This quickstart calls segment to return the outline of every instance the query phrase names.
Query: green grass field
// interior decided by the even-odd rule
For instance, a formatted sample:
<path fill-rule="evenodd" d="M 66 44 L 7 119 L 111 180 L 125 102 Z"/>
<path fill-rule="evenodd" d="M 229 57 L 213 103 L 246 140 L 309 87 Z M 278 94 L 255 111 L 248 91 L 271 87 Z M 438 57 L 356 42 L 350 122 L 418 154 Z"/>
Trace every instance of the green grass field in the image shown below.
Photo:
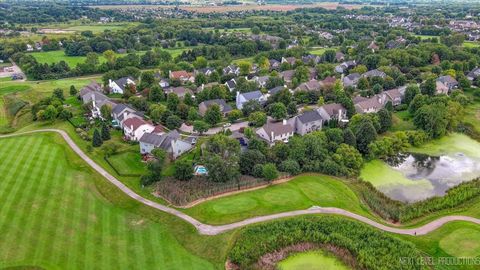
<path fill-rule="evenodd" d="M 36 52 L 30 54 L 40 63 L 49 63 L 47 64 L 57 63 L 61 61 L 65 61 L 69 66 L 69 67 L 74 68 L 77 64 L 85 62 L 86 58 L 85 56 L 66 56 L 63 50 L 58 51 Z M 101 63 L 106 61 L 104 57 L 101 55 L 99 55 L 99 62 Z"/>
<path fill-rule="evenodd" d="M 332 207 L 337 207 L 346 209 L 359 214 L 371 217 L 370 213 L 361 204 L 357 196 L 342 180 L 322 175 L 302 175 L 286 183 L 271 186 L 258 190 L 242 193 L 205 202 L 191 208 L 185 210 L 185 212 L 202 221 L 212 224 L 222 224 L 229 223 L 245 219 L 250 217 L 308 208 L 313 206 Z"/>
<path fill-rule="evenodd" d="M 292 255 L 288 257 L 284 260 L 278 263 L 277 268 L 279 270 L 302 270 L 306 269 L 311 270 L 346 270 L 350 268 L 343 264 L 340 260 L 329 254 L 323 251 L 310 251 L 308 252 L 300 253 Z"/>
<path fill-rule="evenodd" d="M 4 100 L 2 96 L 0 96 L 0 127 L 8 124 L 8 121 L 6 111 L 4 105 Z"/>
<path fill-rule="evenodd" d="M 469 48 L 480 47 L 480 42 L 470 41 L 464 41 L 463 46 Z"/>
<path fill-rule="evenodd" d="M 137 150 L 136 152 L 130 151 L 126 151 L 111 156 L 108 159 L 113 166 L 119 173 L 124 174 L 137 174 L 141 175 L 146 173 L 146 168 L 145 164 L 141 162 L 141 155 Z"/>
<path fill-rule="evenodd" d="M 64 143 L 58 135 L 48 134 L 37 134 L 13 138 L 0 139 L 0 176 L 0 199 L 2 203 L 0 207 L 0 233 L 2 237 L 0 244 L 0 268 L 15 266 L 36 266 L 48 269 L 213 269 L 213 265 L 205 260 L 193 255 L 180 245 L 166 226 L 139 214 L 142 210 L 132 211 L 117 207 L 100 194 L 94 180 L 101 177 L 89 169 Z M 172 222 L 167 218 L 164 223 Z"/>

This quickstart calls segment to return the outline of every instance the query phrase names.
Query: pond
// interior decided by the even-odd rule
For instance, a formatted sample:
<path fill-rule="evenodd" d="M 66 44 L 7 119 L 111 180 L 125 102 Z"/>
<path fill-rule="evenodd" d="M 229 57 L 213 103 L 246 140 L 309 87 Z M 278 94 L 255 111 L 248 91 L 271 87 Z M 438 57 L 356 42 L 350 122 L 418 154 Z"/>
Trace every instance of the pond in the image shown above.
<path fill-rule="evenodd" d="M 363 180 L 371 182 L 374 186 L 389 197 L 398 200 L 405 202 L 414 202 L 426 199 L 435 196 L 443 196 L 447 190 L 463 182 L 471 180 L 480 176 L 480 144 L 463 135 L 455 134 L 446 138 L 427 145 L 421 148 L 414 149 L 409 153 L 401 153 L 394 157 L 384 161 L 376 160 L 367 163 L 360 176 Z"/>
<path fill-rule="evenodd" d="M 308 252 L 298 253 L 290 256 L 283 260 L 278 263 L 277 269 L 282 270 L 340 270 L 346 270 L 350 269 L 341 261 L 337 258 L 322 251 L 310 251 Z"/>

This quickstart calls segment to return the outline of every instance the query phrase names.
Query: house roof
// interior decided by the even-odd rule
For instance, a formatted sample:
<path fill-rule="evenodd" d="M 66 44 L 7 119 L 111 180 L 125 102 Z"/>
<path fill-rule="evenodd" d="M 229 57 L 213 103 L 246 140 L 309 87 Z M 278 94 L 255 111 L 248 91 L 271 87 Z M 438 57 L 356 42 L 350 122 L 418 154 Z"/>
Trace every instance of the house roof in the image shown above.
<path fill-rule="evenodd" d="M 126 77 L 123 77 L 118 79 L 114 81 L 122 90 L 124 90 L 126 85 L 128 81 L 129 80 L 133 81 L 135 80 L 131 77 L 130 76 Z"/>
<path fill-rule="evenodd" d="M 332 76 L 328 76 L 330 77 L 327 77 L 323 80 L 320 81 L 321 86 L 326 87 L 331 86 L 336 83 L 336 78 Z"/>
<path fill-rule="evenodd" d="M 283 86 L 278 86 L 269 90 L 268 91 L 270 95 L 274 95 L 285 89 L 285 87 Z"/>
<path fill-rule="evenodd" d="M 323 109 L 329 116 L 333 116 L 338 114 L 340 110 L 345 111 L 345 109 L 342 104 L 336 103 L 329 103 L 331 104 L 326 104 L 320 107 L 320 108 L 324 108 Z"/>
<path fill-rule="evenodd" d="M 227 86 L 231 89 L 234 89 L 236 86 L 236 81 L 233 79 L 230 80 L 226 82 Z"/>
<path fill-rule="evenodd" d="M 385 94 L 391 99 L 393 100 L 398 98 L 402 99 L 404 95 L 406 87 L 400 87 L 398 88 L 397 88 L 389 90 L 382 92 Z"/>
<path fill-rule="evenodd" d="M 170 73 L 170 77 L 177 79 L 179 79 L 183 77 L 183 78 L 187 78 L 192 76 L 192 74 L 184 70 L 179 70 L 181 71 L 171 71 Z"/>
<path fill-rule="evenodd" d="M 297 88 L 297 90 L 309 91 L 318 90 L 321 88 L 321 84 L 319 81 L 315 80 L 310 80 L 310 81 L 300 84 Z"/>
<path fill-rule="evenodd" d="M 141 137 L 139 141 L 144 143 L 151 144 L 157 147 L 161 148 L 165 150 L 168 150 L 171 145 L 171 142 L 180 138 L 180 134 L 176 130 L 172 130 L 174 131 L 160 135 L 152 133 L 146 133 Z"/>
<path fill-rule="evenodd" d="M 478 68 L 475 68 L 467 74 L 467 77 L 473 78 L 474 79 L 480 76 L 480 68 L 476 67 Z"/>
<path fill-rule="evenodd" d="M 295 70 L 287 70 L 285 71 L 284 71 L 280 73 L 282 78 L 285 80 L 292 80 L 294 76 L 295 72 Z"/>
<path fill-rule="evenodd" d="M 267 135 L 269 136 L 270 140 L 274 138 L 271 137 L 272 131 L 274 135 L 284 134 L 288 133 L 292 133 L 294 130 L 293 126 L 287 123 L 279 122 L 275 123 L 268 123 L 263 126 L 262 129 L 264 129 Z"/>
<path fill-rule="evenodd" d="M 112 113 L 117 115 L 121 113 L 123 110 L 128 109 L 133 112 L 134 111 L 136 110 L 126 104 L 122 103 L 119 103 L 121 104 L 117 104 L 112 110 Z"/>
<path fill-rule="evenodd" d="M 242 95 L 245 99 L 246 100 L 260 99 L 263 95 L 260 91 L 256 90 L 258 91 L 255 91 L 243 93 L 239 94 Z"/>
<path fill-rule="evenodd" d="M 147 122 L 141 119 L 136 117 L 131 117 L 133 118 L 129 118 L 124 122 L 124 126 L 129 127 L 133 127 L 133 130 L 137 130 L 140 126 L 147 124 L 149 124 Z"/>
<path fill-rule="evenodd" d="M 203 101 L 200 105 L 204 104 L 207 108 L 212 105 L 215 104 L 219 105 L 222 112 L 222 113 L 226 113 L 231 111 L 232 109 L 232 107 L 226 103 L 226 101 L 222 99 L 215 99 L 211 100 Z"/>
<path fill-rule="evenodd" d="M 373 108 L 379 108 L 383 107 L 383 105 L 381 101 L 381 97 L 379 95 L 375 95 L 375 96 L 366 99 L 355 104 L 355 106 L 357 106 L 364 110 L 366 109 Z"/>
<path fill-rule="evenodd" d="M 309 111 L 305 112 L 297 117 L 298 120 L 303 123 L 306 123 L 318 121 L 323 119 L 321 115 L 315 110 L 313 111 Z"/>
<path fill-rule="evenodd" d="M 164 91 L 166 93 L 174 93 L 178 96 L 183 96 L 187 93 L 191 93 L 190 94 L 193 92 L 189 89 L 181 86 L 177 87 L 173 87 L 165 88 Z"/>
<path fill-rule="evenodd" d="M 456 84 L 458 83 L 453 77 L 449 75 L 444 75 L 446 76 L 442 76 L 437 79 L 437 81 L 442 82 L 444 84 Z"/>
<path fill-rule="evenodd" d="M 386 75 L 387 74 L 377 69 L 372 70 L 368 71 L 361 76 L 363 77 L 368 77 L 366 78 L 373 77 L 380 77 L 384 78 Z"/>

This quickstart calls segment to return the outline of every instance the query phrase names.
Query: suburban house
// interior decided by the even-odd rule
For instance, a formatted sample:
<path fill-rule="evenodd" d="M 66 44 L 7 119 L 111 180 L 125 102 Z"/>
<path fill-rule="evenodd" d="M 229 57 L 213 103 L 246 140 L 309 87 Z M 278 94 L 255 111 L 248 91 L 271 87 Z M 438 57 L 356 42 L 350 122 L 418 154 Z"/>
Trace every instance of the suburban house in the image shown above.
<path fill-rule="evenodd" d="M 280 61 L 279 61 L 275 59 L 270 59 L 269 62 L 270 66 L 270 70 L 275 70 L 279 69 L 281 65 Z"/>
<path fill-rule="evenodd" d="M 317 110 L 312 110 L 314 111 L 307 111 L 295 117 L 290 120 L 290 124 L 294 127 L 296 133 L 303 136 L 304 135 L 311 132 L 322 129 L 323 123 L 324 120 L 322 116 Z"/>
<path fill-rule="evenodd" d="M 345 60 L 345 56 L 344 53 L 343 53 L 339 51 L 337 52 L 336 52 L 335 56 L 335 60 L 338 62 L 344 61 Z"/>
<path fill-rule="evenodd" d="M 127 85 L 131 85 L 135 86 L 135 83 L 133 78 L 131 77 L 125 77 L 115 80 L 109 80 L 109 84 L 110 92 L 113 93 L 123 94 Z"/>
<path fill-rule="evenodd" d="M 232 79 L 226 82 L 225 83 L 225 84 L 231 93 L 232 92 L 234 91 L 236 87 L 236 83 L 235 79 L 232 78 Z"/>
<path fill-rule="evenodd" d="M 292 67 L 296 62 L 296 58 L 294 57 L 282 57 L 281 62 L 282 63 L 287 63 L 291 65 Z"/>
<path fill-rule="evenodd" d="M 329 76 L 319 82 L 321 87 L 321 88 L 328 89 L 333 88 L 333 87 L 335 84 L 337 79 L 336 78 L 332 76 Z"/>
<path fill-rule="evenodd" d="M 212 99 L 214 100 L 209 100 L 201 102 L 199 105 L 199 114 L 202 116 L 204 116 L 208 108 L 209 107 L 215 104 L 217 104 L 220 108 L 221 111 L 224 117 L 225 116 L 231 111 L 232 111 L 232 107 L 226 103 L 226 101 L 222 99 Z"/>
<path fill-rule="evenodd" d="M 219 83 L 217 82 L 213 82 L 209 83 L 200 85 L 202 86 L 197 87 L 196 91 L 199 92 L 203 91 L 204 89 L 208 89 L 213 87 L 214 86 L 219 85 Z"/>
<path fill-rule="evenodd" d="M 477 78 L 480 77 L 480 68 L 476 67 L 478 68 L 475 68 L 467 74 L 467 78 L 469 81 L 473 81 Z"/>
<path fill-rule="evenodd" d="M 226 75 L 233 75 L 238 76 L 240 73 L 240 68 L 238 66 L 234 65 L 228 65 L 227 67 L 223 68 L 223 74 Z"/>
<path fill-rule="evenodd" d="M 285 120 L 281 122 L 273 123 L 268 123 L 263 126 L 256 131 L 256 134 L 261 138 L 268 142 L 270 145 L 274 145 L 278 141 L 288 142 L 289 138 L 293 136 L 295 131 L 294 127 Z"/>
<path fill-rule="evenodd" d="M 295 70 L 287 70 L 285 71 L 284 71 L 280 73 L 280 77 L 284 79 L 283 80 L 287 83 L 291 83 L 293 79 L 295 72 Z"/>
<path fill-rule="evenodd" d="M 172 87 L 166 88 L 164 89 L 164 93 L 167 95 L 171 93 L 172 93 L 176 94 L 179 98 L 183 98 L 187 93 L 192 94 L 194 93 L 189 89 L 181 86 L 178 87 Z"/>
<path fill-rule="evenodd" d="M 362 76 L 358 73 L 352 73 L 347 76 L 343 77 L 342 81 L 345 88 L 346 87 L 352 87 L 356 88 L 359 81 L 361 77 Z"/>
<path fill-rule="evenodd" d="M 123 125 L 124 121 L 130 118 L 136 117 L 137 118 L 143 118 L 143 113 L 137 111 L 131 107 L 125 104 L 121 103 L 113 107 L 112 112 L 112 118 L 118 123 L 119 127 L 123 128 Z"/>
<path fill-rule="evenodd" d="M 215 70 L 215 69 L 210 67 L 205 67 L 207 68 L 202 68 L 195 71 L 196 74 L 205 74 L 203 75 L 210 76 Z"/>
<path fill-rule="evenodd" d="M 271 96 L 276 94 L 280 92 L 285 89 L 286 89 L 286 86 L 278 86 L 273 88 L 268 90 L 268 94 Z"/>
<path fill-rule="evenodd" d="M 127 140 L 136 141 L 140 140 L 141 137 L 146 133 L 150 133 L 156 128 L 151 124 L 138 117 L 132 117 L 127 119 L 123 122 L 123 127 L 124 135 Z"/>
<path fill-rule="evenodd" d="M 193 82 L 195 81 L 195 77 L 193 73 L 188 72 L 184 70 L 179 70 L 181 71 L 169 71 L 169 78 L 172 80 L 178 80 L 183 83 L 190 82 L 194 83 Z"/>
<path fill-rule="evenodd" d="M 336 103 L 329 103 L 331 104 L 327 104 L 323 105 L 317 109 L 318 112 L 322 117 L 324 121 L 329 121 L 333 120 L 340 121 L 345 120 L 349 117 L 347 117 L 347 112 L 343 105 Z"/>
<path fill-rule="evenodd" d="M 372 52 L 378 51 L 379 50 L 379 46 L 373 41 L 369 44 L 368 48 L 372 50 Z"/>
<path fill-rule="evenodd" d="M 154 75 L 154 77 L 157 81 L 158 79 L 159 85 L 160 87 L 164 88 L 169 86 L 169 81 L 163 77 L 162 76 L 159 72 L 156 72 Z"/>
<path fill-rule="evenodd" d="M 116 103 L 112 102 L 108 97 L 99 91 L 95 90 L 92 90 L 92 88 L 88 88 L 88 86 L 85 87 L 80 90 L 80 97 L 81 97 L 84 104 L 91 104 L 91 114 L 93 118 L 99 118 L 103 119 L 102 115 L 101 114 L 101 107 L 104 105 L 110 106 L 112 108 L 116 107 Z"/>
<path fill-rule="evenodd" d="M 258 86 L 262 88 L 265 87 L 270 77 L 271 76 L 254 76 L 252 80 L 256 82 Z"/>
<path fill-rule="evenodd" d="M 383 79 L 387 76 L 386 73 L 377 69 L 375 69 L 373 70 L 367 71 L 367 72 L 361 75 L 361 77 L 367 78 L 380 77 Z"/>
<path fill-rule="evenodd" d="M 317 55 L 309 54 L 310 55 L 302 56 L 302 62 L 305 64 L 316 64 L 320 63 L 321 59 L 321 57 Z"/>
<path fill-rule="evenodd" d="M 321 88 L 322 87 L 320 82 L 316 80 L 310 80 L 310 81 L 302 83 L 294 90 L 299 91 L 319 91 Z"/>
<path fill-rule="evenodd" d="M 407 86 L 402 86 L 404 87 L 401 87 L 385 91 L 381 94 L 384 94 L 386 97 L 387 98 L 387 102 L 389 101 L 391 102 L 393 106 L 397 106 L 401 104 L 404 98 L 406 87 Z"/>
<path fill-rule="evenodd" d="M 350 60 L 352 61 L 347 61 L 340 64 L 335 67 L 335 72 L 340 73 L 344 73 L 350 69 L 356 66 L 356 64 L 355 60 Z"/>
<path fill-rule="evenodd" d="M 175 130 L 168 133 L 162 134 L 146 133 L 141 137 L 139 141 L 140 145 L 140 154 L 150 154 L 152 150 L 156 148 L 160 148 L 166 151 L 170 156 L 170 158 L 175 159 L 184 153 L 189 151 L 192 147 L 191 143 L 181 139 L 179 133 Z"/>
<path fill-rule="evenodd" d="M 249 101 L 254 100 L 258 101 L 261 105 L 262 104 L 267 100 L 267 96 L 258 91 L 259 90 L 255 91 L 244 93 L 237 92 L 236 101 L 236 106 L 238 109 L 242 109 L 243 108 L 243 104 Z"/>
<path fill-rule="evenodd" d="M 363 98 L 359 97 L 355 99 L 354 100 L 355 108 L 357 112 L 358 113 L 362 114 L 367 113 L 375 113 L 382 109 L 384 107 L 385 103 L 385 99 L 386 99 L 384 95 L 379 94 L 369 98 Z"/>
<path fill-rule="evenodd" d="M 448 92 L 449 92 L 458 87 L 458 82 L 453 77 L 449 75 L 444 75 L 446 76 L 442 76 L 438 78 L 437 78 L 436 82 L 442 83 L 442 84 L 448 88 Z"/>

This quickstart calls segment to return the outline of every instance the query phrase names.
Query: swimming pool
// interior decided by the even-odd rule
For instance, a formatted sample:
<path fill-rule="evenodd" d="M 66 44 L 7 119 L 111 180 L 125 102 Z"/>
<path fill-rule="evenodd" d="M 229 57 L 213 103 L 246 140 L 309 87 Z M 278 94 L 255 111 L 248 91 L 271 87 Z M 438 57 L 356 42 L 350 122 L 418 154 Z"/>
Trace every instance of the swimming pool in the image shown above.
<path fill-rule="evenodd" d="M 195 175 L 206 175 L 208 172 L 206 168 L 202 165 L 197 165 L 196 167 L 195 165 L 194 171 Z"/>

